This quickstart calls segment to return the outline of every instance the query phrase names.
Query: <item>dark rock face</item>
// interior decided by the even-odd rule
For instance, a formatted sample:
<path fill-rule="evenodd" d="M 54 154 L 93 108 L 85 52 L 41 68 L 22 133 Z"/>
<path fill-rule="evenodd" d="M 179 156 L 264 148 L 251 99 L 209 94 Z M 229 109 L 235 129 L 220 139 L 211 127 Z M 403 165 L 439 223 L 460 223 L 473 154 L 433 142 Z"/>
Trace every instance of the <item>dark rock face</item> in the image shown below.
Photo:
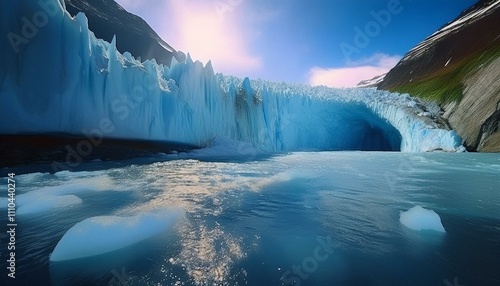
<path fill-rule="evenodd" d="M 379 89 L 389 90 L 399 92 L 409 92 L 413 95 L 438 101 L 445 110 L 445 116 L 449 121 L 451 126 L 463 137 L 465 146 L 470 150 L 500 152 L 500 138 L 498 108 L 500 100 L 500 21 L 500 2 L 491 0 L 481 0 L 465 11 L 455 20 L 444 26 L 408 52 L 403 58 L 386 76 L 378 86 Z M 437 96 L 438 90 L 445 85 L 450 86 L 441 90 L 441 94 Z"/>
<path fill-rule="evenodd" d="M 73 16 L 80 12 L 84 12 L 88 19 L 89 25 L 89 29 L 95 33 L 96 37 L 110 42 L 115 34 L 117 38 L 117 48 L 121 53 L 130 52 L 135 58 L 139 57 L 143 60 L 155 58 L 157 62 L 169 66 L 172 58 L 177 55 L 177 51 L 160 38 L 158 34 L 141 18 L 128 12 L 113 0 L 65 0 L 66 10 Z"/>
<path fill-rule="evenodd" d="M 463 82 L 464 88 L 464 94 L 461 102 L 452 102 L 444 106 L 446 112 L 444 115 L 449 121 L 451 126 L 463 137 L 465 145 L 469 150 L 474 150 L 488 152 L 500 152 L 500 57 L 475 71 Z"/>

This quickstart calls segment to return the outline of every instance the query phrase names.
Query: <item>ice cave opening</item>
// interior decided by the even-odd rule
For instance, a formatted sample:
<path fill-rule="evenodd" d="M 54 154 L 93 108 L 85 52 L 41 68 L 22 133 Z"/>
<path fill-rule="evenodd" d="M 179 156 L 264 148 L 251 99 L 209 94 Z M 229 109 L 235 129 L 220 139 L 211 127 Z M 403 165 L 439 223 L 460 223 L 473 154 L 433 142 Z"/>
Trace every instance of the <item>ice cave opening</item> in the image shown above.
<path fill-rule="evenodd" d="M 386 120 L 372 113 L 370 109 L 358 106 L 356 110 L 346 111 L 340 119 L 336 114 L 334 121 L 329 122 L 329 126 L 330 132 L 326 139 L 330 143 L 325 146 L 324 150 L 333 151 L 401 151 L 401 147 L 402 137 L 399 131 Z"/>

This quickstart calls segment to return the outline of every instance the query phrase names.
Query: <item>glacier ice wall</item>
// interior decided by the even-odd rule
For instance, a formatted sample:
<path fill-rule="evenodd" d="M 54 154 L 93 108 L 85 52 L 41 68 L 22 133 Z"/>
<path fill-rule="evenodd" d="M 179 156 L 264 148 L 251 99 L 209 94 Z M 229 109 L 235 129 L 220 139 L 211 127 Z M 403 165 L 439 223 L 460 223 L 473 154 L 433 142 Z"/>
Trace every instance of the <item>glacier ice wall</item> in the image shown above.
<path fill-rule="evenodd" d="M 233 78 L 214 73 L 210 62 L 205 65 L 188 57 L 185 62 L 179 63 L 174 58 L 170 67 L 157 64 L 154 60 L 138 61 L 129 53 L 120 54 L 116 49 L 116 38 L 110 43 L 97 39 L 89 29 L 85 14 L 79 14 L 73 18 L 65 11 L 63 2 L 56 0 L 3 1 L 0 12 L 1 35 L 8 35 L 0 43 L 0 134 L 57 133 L 115 138 L 150 140 L 180 143 L 204 147 L 215 138 L 224 137 L 251 143 L 258 148 L 269 151 L 316 150 L 382 150 L 427 151 L 431 150 L 462 151 L 461 138 L 453 131 L 441 129 L 430 120 L 414 99 L 406 95 L 393 94 L 373 89 L 341 89 Z"/>

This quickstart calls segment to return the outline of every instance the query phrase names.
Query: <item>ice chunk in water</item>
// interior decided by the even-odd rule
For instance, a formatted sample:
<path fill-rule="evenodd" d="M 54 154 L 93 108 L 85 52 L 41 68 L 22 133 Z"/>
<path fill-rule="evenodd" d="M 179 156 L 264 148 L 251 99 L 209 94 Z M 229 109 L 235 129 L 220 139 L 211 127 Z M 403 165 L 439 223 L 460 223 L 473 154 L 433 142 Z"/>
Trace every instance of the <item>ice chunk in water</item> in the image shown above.
<path fill-rule="evenodd" d="M 407 211 L 400 214 L 400 222 L 410 229 L 419 231 L 422 230 L 432 230 L 440 232 L 446 232 L 441 222 L 440 216 L 432 210 L 425 209 L 420 206 L 415 206 Z"/>
<path fill-rule="evenodd" d="M 183 215 L 179 210 L 170 210 L 157 213 L 151 213 L 129 217 L 109 216 L 101 216 L 88 218 L 78 223 L 66 232 L 55 248 L 50 258 L 51 261 L 62 261 L 94 256 L 114 251 L 155 236 L 173 226 L 176 221 Z"/>

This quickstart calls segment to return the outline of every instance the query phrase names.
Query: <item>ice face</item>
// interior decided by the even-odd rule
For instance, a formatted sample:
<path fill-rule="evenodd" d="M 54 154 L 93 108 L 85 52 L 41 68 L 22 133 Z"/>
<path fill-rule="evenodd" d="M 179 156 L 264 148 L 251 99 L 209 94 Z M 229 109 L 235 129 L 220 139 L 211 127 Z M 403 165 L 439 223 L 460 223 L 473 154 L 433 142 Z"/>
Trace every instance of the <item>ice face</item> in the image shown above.
<path fill-rule="evenodd" d="M 425 209 L 420 206 L 415 206 L 407 211 L 400 214 L 400 222 L 407 227 L 413 230 L 418 230 L 416 231 L 425 230 L 433 230 L 439 232 L 446 232 L 441 222 L 440 216 L 432 210 Z"/>
<path fill-rule="evenodd" d="M 164 231 L 173 226 L 176 221 L 181 217 L 181 211 L 166 211 L 164 210 L 157 213 L 151 213 L 130 217 L 108 216 L 92 217 L 79 222 L 66 232 L 60 241 L 59 241 L 50 257 L 50 261 L 56 262 L 88 257 L 94 256 L 114 251 L 152 237 Z"/>
<path fill-rule="evenodd" d="M 455 132 L 441 129 L 425 117 L 416 100 L 408 96 L 369 89 L 338 89 L 233 78 L 214 73 L 210 62 L 206 65 L 188 58 L 180 64 L 174 58 L 170 68 L 157 64 L 154 60 L 138 61 L 128 53 L 120 54 L 116 49 L 116 38 L 110 43 L 98 39 L 89 31 L 85 15 L 79 14 L 72 19 L 57 0 L 28 1 L 9 1 L 0 12 L 1 21 L 0 32 L 9 36 L 9 41 L 0 42 L 1 63 L 0 68 L 0 133 L 7 134 L 31 133 L 63 133 L 84 136 L 93 144 L 98 144 L 103 137 L 112 138 L 151 140 L 179 143 L 204 147 L 216 138 L 225 138 L 249 143 L 262 150 L 273 152 L 307 150 L 395 150 L 415 152 L 435 150 L 463 151 L 460 138 Z"/>

